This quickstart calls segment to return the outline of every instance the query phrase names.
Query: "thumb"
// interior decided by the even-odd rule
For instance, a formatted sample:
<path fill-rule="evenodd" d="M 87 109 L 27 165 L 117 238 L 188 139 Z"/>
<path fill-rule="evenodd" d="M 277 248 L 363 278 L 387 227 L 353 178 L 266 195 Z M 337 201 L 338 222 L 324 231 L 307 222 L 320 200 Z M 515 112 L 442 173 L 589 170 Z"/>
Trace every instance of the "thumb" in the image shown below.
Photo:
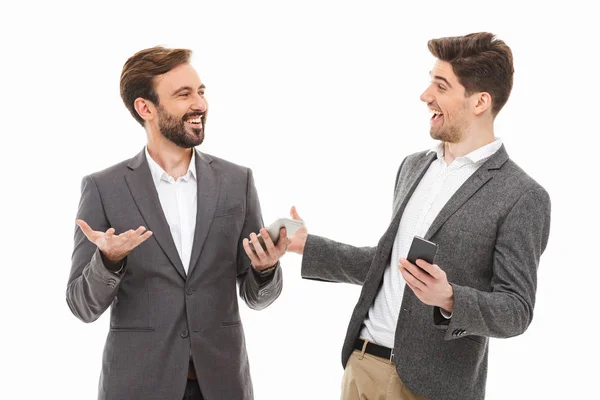
<path fill-rule="evenodd" d="M 290 216 L 295 220 L 303 221 L 303 220 L 299 215 L 297 211 L 295 206 L 292 206 L 290 212 Z"/>

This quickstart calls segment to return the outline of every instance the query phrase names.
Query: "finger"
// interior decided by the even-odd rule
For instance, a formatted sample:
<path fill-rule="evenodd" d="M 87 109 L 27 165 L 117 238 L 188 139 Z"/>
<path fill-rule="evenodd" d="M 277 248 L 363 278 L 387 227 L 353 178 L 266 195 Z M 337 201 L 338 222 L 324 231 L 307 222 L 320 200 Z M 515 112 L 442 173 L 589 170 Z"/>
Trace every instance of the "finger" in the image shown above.
<path fill-rule="evenodd" d="M 267 254 L 274 254 L 276 250 L 275 245 L 270 237 L 269 233 L 268 233 L 267 229 L 263 228 L 262 228 L 260 232 L 261 236 L 263 239 L 266 249 Z"/>
<path fill-rule="evenodd" d="M 283 227 L 281 228 L 280 229 L 280 233 L 279 240 L 277 245 L 277 249 L 278 249 L 280 253 L 284 253 L 287 249 L 289 245 L 291 242 L 287 236 L 287 230 Z"/>
<path fill-rule="evenodd" d="M 147 229 L 143 226 L 141 226 L 135 230 L 135 235 L 138 236 L 142 235 L 146 230 Z"/>
<path fill-rule="evenodd" d="M 142 234 L 139 234 L 146 228 L 141 227 L 134 231 L 130 230 L 122 234 L 117 236 L 119 241 L 117 243 L 113 244 L 114 248 L 118 248 L 121 253 L 127 254 L 137 247 L 151 236 L 152 236 L 153 232 L 151 231 L 147 231 Z"/>
<path fill-rule="evenodd" d="M 76 223 L 80 228 L 86 237 L 91 240 L 90 235 L 92 235 L 94 231 L 91 228 L 85 221 L 81 219 L 77 219 L 76 222 Z"/>
<path fill-rule="evenodd" d="M 400 268 L 400 272 L 404 279 L 406 283 L 411 285 L 421 290 L 425 289 L 425 285 L 418 279 L 407 269 L 402 265 Z"/>
<path fill-rule="evenodd" d="M 255 253 L 259 260 L 266 260 L 266 254 L 255 232 L 250 234 L 250 239 L 252 242 L 254 249 Z M 264 242 L 264 237 L 263 240 Z"/>
<path fill-rule="evenodd" d="M 148 230 L 149 231 L 144 232 L 137 240 L 136 248 L 138 246 L 145 241 L 151 236 L 152 236 L 153 232 Z"/>
<path fill-rule="evenodd" d="M 115 232 L 115 229 L 111 227 L 105 233 L 106 239 L 109 239 L 113 237 Z"/>
<path fill-rule="evenodd" d="M 407 260 L 403 258 L 400 258 L 399 264 L 408 271 L 410 272 L 410 274 L 423 283 L 427 285 L 432 283 L 432 277 L 415 265 L 411 263 Z"/>
<path fill-rule="evenodd" d="M 291 214 L 292 219 L 296 220 L 303 221 L 303 220 L 299 215 L 295 206 L 292 206 L 290 212 L 290 216 Z"/>
<path fill-rule="evenodd" d="M 256 253 L 251 249 L 249 241 L 247 238 L 244 238 L 242 243 L 245 251 L 247 255 L 251 261 L 252 265 L 260 265 L 260 261 L 256 255 Z"/>
<path fill-rule="evenodd" d="M 416 265 L 428 273 L 429 275 L 434 276 L 434 274 L 438 273 L 440 268 L 433 264 L 431 264 L 421 259 L 417 259 L 416 261 Z"/>
<path fill-rule="evenodd" d="M 405 283 L 414 291 L 416 295 L 420 295 L 422 292 L 422 290 L 416 287 L 408 282 Z"/>
<path fill-rule="evenodd" d="M 127 231 L 122 233 L 120 235 L 116 235 L 122 240 L 127 241 L 131 240 L 134 236 L 135 235 L 135 231 L 131 229 Z"/>
<path fill-rule="evenodd" d="M 151 236 L 152 233 L 150 231 L 143 233 L 147 228 L 141 226 L 135 230 L 130 230 L 126 232 L 127 234 L 123 239 L 124 243 L 123 244 L 127 251 L 131 251 L 138 246 L 144 241 Z M 148 235 L 145 234 L 149 232 L 151 233 Z"/>

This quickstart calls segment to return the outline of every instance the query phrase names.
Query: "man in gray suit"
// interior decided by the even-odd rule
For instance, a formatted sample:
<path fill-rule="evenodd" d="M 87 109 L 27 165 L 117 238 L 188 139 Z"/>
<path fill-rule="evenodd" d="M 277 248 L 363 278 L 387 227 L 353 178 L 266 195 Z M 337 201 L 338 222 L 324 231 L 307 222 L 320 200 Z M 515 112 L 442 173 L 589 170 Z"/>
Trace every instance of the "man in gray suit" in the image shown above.
<path fill-rule="evenodd" d="M 84 322 L 93 322 L 111 305 L 110 328 L 104 349 L 98 399 L 204 399 L 209 400 L 254 399 L 243 332 L 236 294 L 236 282 L 241 298 L 253 309 L 264 309 L 279 296 L 282 288 L 282 276 L 278 261 L 289 243 L 283 228 L 276 247 L 264 228 L 251 170 L 195 150 L 203 142 L 208 106 L 204 93 L 205 87 L 190 62 L 191 50 L 157 47 L 139 51 L 124 64 L 120 85 L 122 99 L 133 117 L 145 128 L 148 145 L 135 157 L 83 178 L 71 270 L 66 295 L 71 312 Z M 256 254 L 250 249 L 247 237 L 255 240 L 258 230 L 265 239 L 265 249 L 254 241 Z"/>
<path fill-rule="evenodd" d="M 427 47 L 437 60 L 431 72 L 431 84 L 420 97 L 432 112 L 430 135 L 441 142 L 435 149 L 407 156 L 401 164 L 396 179 L 391 223 L 376 247 L 358 248 L 307 233 L 305 226 L 294 235 L 289 250 L 303 254 L 302 274 L 304 278 L 363 285 L 362 291 L 351 318 L 342 352 L 342 363 L 345 369 L 341 399 L 418 399 L 469 400 L 484 399 L 489 337 L 505 338 L 522 334 L 532 321 L 539 261 L 548 241 L 550 221 L 550 200 L 547 192 L 510 159 L 503 144 L 494 135 L 494 119 L 509 98 L 513 80 L 512 52 L 506 44 L 488 32 L 463 36 L 430 40 Z M 414 265 L 405 259 L 415 235 L 439 244 L 435 265 L 418 259 Z M 301 219 L 293 207 L 292 218 Z"/>

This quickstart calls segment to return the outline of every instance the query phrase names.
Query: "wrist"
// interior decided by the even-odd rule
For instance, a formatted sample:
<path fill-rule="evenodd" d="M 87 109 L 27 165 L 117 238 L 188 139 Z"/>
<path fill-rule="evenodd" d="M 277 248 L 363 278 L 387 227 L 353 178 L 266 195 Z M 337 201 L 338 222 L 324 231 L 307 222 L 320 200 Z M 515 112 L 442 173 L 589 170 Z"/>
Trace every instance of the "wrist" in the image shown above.
<path fill-rule="evenodd" d="M 104 264 L 106 268 L 112 271 L 116 271 L 120 269 L 122 266 L 123 259 L 115 260 L 112 259 L 106 256 L 105 254 L 100 251 L 101 257 Z"/>
<path fill-rule="evenodd" d="M 258 267 L 252 264 L 252 268 L 258 272 L 261 273 L 265 273 L 275 269 L 278 264 L 279 263 L 276 263 L 270 266 Z"/>
<path fill-rule="evenodd" d="M 299 247 L 294 252 L 300 255 L 304 255 L 303 254 L 307 240 L 308 236 L 307 234 L 300 243 Z"/>
<path fill-rule="evenodd" d="M 440 306 L 440 308 L 441 308 L 448 313 L 452 314 L 454 307 L 454 302 L 453 289 L 451 285 L 449 283 L 448 288 L 448 293 L 445 300 L 444 300 Z"/>

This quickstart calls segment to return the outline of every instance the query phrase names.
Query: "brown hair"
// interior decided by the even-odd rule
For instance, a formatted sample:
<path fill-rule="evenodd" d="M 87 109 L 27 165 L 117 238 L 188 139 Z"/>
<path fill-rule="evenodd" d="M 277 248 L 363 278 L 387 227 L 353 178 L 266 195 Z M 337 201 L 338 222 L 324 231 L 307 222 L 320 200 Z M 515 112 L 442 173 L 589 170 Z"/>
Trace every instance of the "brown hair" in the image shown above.
<path fill-rule="evenodd" d="M 461 85 L 465 87 L 467 97 L 476 92 L 488 92 L 492 98 L 492 116 L 496 116 L 506 103 L 512 90 L 514 69 L 512 51 L 503 41 L 496 38 L 493 33 L 481 32 L 462 36 L 433 39 L 428 42 L 428 48 L 432 55 L 438 59 L 450 63 Z"/>
<path fill-rule="evenodd" d="M 154 78 L 165 73 L 182 64 L 189 62 L 191 55 L 191 50 L 185 49 L 170 49 L 159 46 L 145 49 L 138 52 L 129 58 L 125 63 L 122 70 L 120 81 L 120 95 L 125 105 L 133 117 L 143 126 L 144 121 L 134 108 L 134 101 L 139 97 L 149 100 L 158 106 L 159 100 L 154 85 Z"/>

